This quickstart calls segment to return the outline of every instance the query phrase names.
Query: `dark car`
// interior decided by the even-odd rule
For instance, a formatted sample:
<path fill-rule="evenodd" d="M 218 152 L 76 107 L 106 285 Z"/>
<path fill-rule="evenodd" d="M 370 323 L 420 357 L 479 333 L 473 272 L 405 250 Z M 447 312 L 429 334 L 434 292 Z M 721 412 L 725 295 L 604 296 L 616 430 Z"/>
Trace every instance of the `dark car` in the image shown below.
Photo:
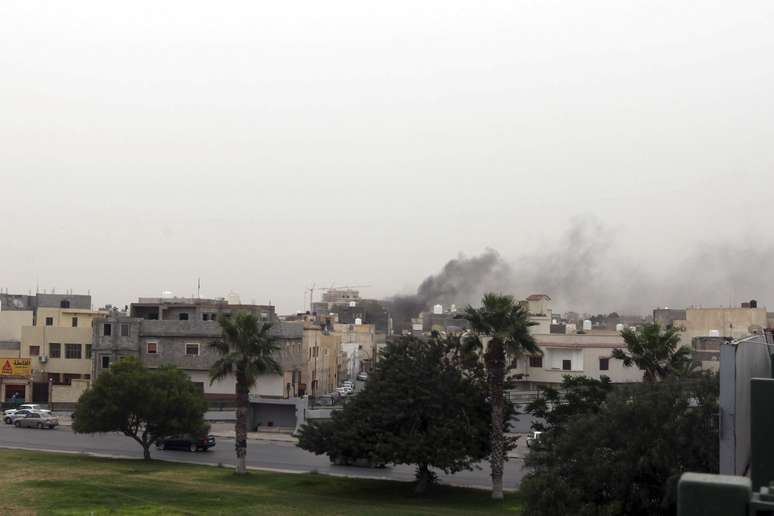
<path fill-rule="evenodd" d="M 187 450 L 192 452 L 201 451 L 205 451 L 210 448 L 216 446 L 215 437 L 211 435 L 200 437 L 195 437 L 190 434 L 182 434 L 168 437 L 157 441 L 156 445 L 159 449 L 166 450 L 176 449 L 181 450 Z"/>

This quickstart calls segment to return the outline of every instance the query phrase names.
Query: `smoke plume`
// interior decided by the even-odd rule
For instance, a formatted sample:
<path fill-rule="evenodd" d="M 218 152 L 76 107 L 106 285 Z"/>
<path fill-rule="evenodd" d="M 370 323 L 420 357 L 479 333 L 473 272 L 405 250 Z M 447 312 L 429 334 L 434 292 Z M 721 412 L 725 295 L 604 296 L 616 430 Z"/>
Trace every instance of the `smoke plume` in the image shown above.
<path fill-rule="evenodd" d="M 740 302 L 757 299 L 763 307 L 774 286 L 774 246 L 761 244 L 699 245 L 686 255 L 668 254 L 665 266 L 649 265 L 618 244 L 615 233 L 595 219 L 579 217 L 571 220 L 566 231 L 557 241 L 546 244 L 537 252 L 523 255 L 509 262 L 492 249 L 473 257 L 460 256 L 446 263 L 439 272 L 426 278 L 412 295 L 392 297 L 391 301 L 394 320 L 404 321 L 437 304 L 463 306 L 467 304 L 477 305 L 485 292 L 509 293 L 520 299 L 534 293 L 547 294 L 553 299 L 555 311 L 573 310 L 582 313 L 608 313 L 613 311 L 634 315 L 646 315 L 657 307 L 721 306 L 736 305 Z M 673 253 L 667 242 L 662 242 L 665 253 Z"/>

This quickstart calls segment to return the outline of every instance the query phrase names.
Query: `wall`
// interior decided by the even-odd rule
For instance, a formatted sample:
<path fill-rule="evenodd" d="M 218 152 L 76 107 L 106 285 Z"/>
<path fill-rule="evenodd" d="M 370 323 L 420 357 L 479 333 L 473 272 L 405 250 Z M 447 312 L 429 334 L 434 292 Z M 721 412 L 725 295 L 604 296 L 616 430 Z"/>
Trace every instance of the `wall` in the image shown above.
<path fill-rule="evenodd" d="M 250 391 L 259 396 L 283 398 L 285 397 L 284 386 L 284 375 L 259 375 L 255 388 Z"/>
<path fill-rule="evenodd" d="M 753 325 L 762 328 L 768 327 L 768 315 L 765 308 L 699 308 L 686 310 L 686 319 L 682 321 L 675 321 L 675 325 L 686 329 L 681 335 L 681 342 L 686 345 L 690 345 L 693 338 L 701 336 L 709 336 L 710 330 L 718 330 L 720 337 L 743 338 L 751 334 L 750 330 Z"/>
<path fill-rule="evenodd" d="M 22 326 L 32 326 L 33 320 L 33 312 L 26 310 L 12 310 L 8 311 L 0 311 L 0 341 L 21 341 Z"/>
<path fill-rule="evenodd" d="M 42 326 L 27 326 L 22 329 L 21 357 L 30 357 L 29 346 L 40 346 L 40 352 L 38 357 L 31 356 L 33 372 L 40 373 L 92 374 L 92 360 L 87 357 L 86 345 L 92 345 L 92 332 L 91 327 L 82 327 L 74 328 L 70 327 Z M 65 359 L 65 344 L 79 344 L 81 348 L 81 359 Z M 61 358 L 51 358 L 50 353 L 50 343 L 60 343 Z M 42 356 L 48 356 L 48 361 L 44 363 L 38 358 Z"/>
<path fill-rule="evenodd" d="M 80 396 L 88 389 L 90 381 L 86 380 L 72 380 L 71 385 L 54 385 L 51 389 L 51 401 L 54 403 L 65 403 L 72 404 L 77 403 Z"/>
<path fill-rule="evenodd" d="M 612 350 L 617 348 L 625 349 L 625 343 L 619 335 L 590 333 L 577 335 L 554 334 L 548 335 L 535 335 L 535 340 L 544 353 L 542 367 L 530 367 L 528 357 L 520 358 L 511 374 L 524 374 L 524 384 L 543 383 L 561 383 L 564 375 L 583 375 L 598 379 L 602 376 L 607 376 L 614 383 L 642 382 L 642 371 L 635 366 L 626 369 L 621 361 L 611 358 Z M 566 371 L 561 369 L 564 358 L 572 361 L 572 371 Z M 608 358 L 608 370 L 600 370 L 600 358 Z"/>
<path fill-rule="evenodd" d="M 771 378 L 771 362 L 765 336 L 753 336 L 730 343 L 721 344 L 720 377 L 720 474 L 744 475 L 750 462 L 750 382 L 753 377 Z"/>

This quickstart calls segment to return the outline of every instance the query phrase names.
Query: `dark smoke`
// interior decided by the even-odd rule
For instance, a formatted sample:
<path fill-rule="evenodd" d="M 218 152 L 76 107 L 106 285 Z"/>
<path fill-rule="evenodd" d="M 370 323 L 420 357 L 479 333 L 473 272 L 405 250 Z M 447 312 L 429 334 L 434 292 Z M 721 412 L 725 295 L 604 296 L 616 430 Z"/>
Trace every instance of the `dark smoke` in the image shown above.
<path fill-rule="evenodd" d="M 425 279 L 420 285 L 415 295 L 397 296 L 390 299 L 393 320 L 404 322 L 417 316 L 420 312 L 431 309 L 434 304 L 441 304 L 447 308 L 454 303 L 461 308 L 468 304 L 476 304 L 486 292 L 508 292 L 511 288 L 510 282 L 513 277 L 513 269 L 493 250 L 489 249 L 479 256 L 467 258 L 462 255 L 446 263 L 440 272 Z"/>
<path fill-rule="evenodd" d="M 556 242 L 550 242 L 537 252 L 524 255 L 512 263 L 505 261 L 495 250 L 489 249 L 479 256 L 469 258 L 461 256 L 448 262 L 439 273 L 430 276 L 421 283 L 414 295 L 396 296 L 391 301 L 394 321 L 405 321 L 436 304 L 464 306 L 468 304 L 477 305 L 484 293 L 492 291 L 511 294 L 520 300 L 533 293 L 547 293 L 553 299 L 555 311 L 573 310 L 582 313 L 608 313 L 613 311 L 634 315 L 648 315 L 655 307 L 726 306 L 756 298 L 763 307 L 774 286 L 774 246 L 761 243 L 747 244 L 701 245 L 688 255 L 676 253 L 667 242 L 653 242 L 663 248 L 668 266 L 645 266 L 642 259 L 619 245 L 615 233 L 595 219 L 579 217 L 571 220 L 567 230 Z"/>

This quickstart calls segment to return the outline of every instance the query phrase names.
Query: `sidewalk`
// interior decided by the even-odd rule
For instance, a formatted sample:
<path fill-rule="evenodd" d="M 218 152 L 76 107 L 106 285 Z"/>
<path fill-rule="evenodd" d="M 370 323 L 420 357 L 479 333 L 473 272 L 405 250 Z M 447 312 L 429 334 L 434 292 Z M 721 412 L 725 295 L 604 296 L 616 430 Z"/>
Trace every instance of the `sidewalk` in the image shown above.
<path fill-rule="evenodd" d="M 283 442 L 291 444 L 297 444 L 298 439 L 289 434 L 274 432 L 247 432 L 247 439 L 249 440 Z M 234 430 L 222 431 L 214 431 L 210 434 L 220 438 L 235 439 L 235 434 Z"/>

